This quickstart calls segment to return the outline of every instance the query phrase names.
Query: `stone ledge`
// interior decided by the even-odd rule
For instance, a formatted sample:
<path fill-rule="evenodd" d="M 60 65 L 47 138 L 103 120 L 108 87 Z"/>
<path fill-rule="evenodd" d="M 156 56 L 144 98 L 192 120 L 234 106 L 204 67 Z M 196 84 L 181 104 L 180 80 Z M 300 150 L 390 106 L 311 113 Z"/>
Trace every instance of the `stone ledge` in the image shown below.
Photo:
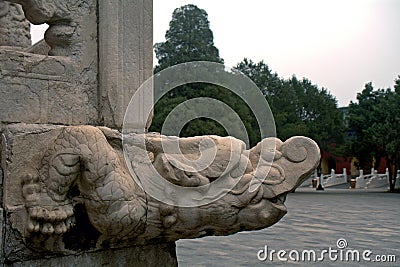
<path fill-rule="evenodd" d="M 169 243 L 143 246 L 114 250 L 102 251 L 90 253 L 84 253 L 80 255 L 76 255 L 54 258 L 43 258 L 45 259 L 27 261 L 10 263 L 5 263 L 1 266 L 14 267 L 30 267 L 53 266 L 63 267 L 86 266 L 110 266 L 114 267 L 119 266 L 130 266 L 134 267 L 151 266 L 178 266 L 177 262 L 175 248 L 175 243 Z"/>

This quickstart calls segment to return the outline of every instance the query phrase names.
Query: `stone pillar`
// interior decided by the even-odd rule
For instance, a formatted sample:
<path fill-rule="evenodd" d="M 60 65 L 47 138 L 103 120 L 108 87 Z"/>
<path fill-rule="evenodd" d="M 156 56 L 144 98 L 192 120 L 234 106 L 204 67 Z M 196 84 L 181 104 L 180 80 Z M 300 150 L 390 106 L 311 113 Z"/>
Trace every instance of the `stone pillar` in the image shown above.
<path fill-rule="evenodd" d="M 109 127 L 122 129 L 123 118 L 127 107 L 132 96 L 140 86 L 145 81 L 152 75 L 153 68 L 152 67 L 153 51 L 152 44 L 152 1 L 144 0 L 133 1 L 117 0 L 112 1 L 104 0 L 99 0 L 99 58 L 100 116 L 101 123 Z M 145 126 L 147 120 L 147 116 L 141 112 L 142 108 L 138 106 L 134 119 L 139 124 Z M 152 105 L 152 91 L 148 90 L 143 94 L 139 96 L 142 100 L 143 105 L 148 104 Z"/>

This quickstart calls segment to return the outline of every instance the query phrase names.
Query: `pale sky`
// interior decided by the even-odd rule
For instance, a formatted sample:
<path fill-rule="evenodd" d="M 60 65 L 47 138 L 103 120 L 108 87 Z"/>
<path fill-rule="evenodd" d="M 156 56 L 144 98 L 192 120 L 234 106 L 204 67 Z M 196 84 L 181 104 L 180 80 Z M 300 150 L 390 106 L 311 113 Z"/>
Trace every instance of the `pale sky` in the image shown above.
<path fill-rule="evenodd" d="M 338 100 L 340 106 L 347 106 L 363 88 L 365 83 L 372 81 L 376 88 L 393 87 L 394 80 L 400 73 L 400 0 L 246 0 L 154 0 L 154 43 L 162 42 L 169 25 L 174 9 L 187 4 L 194 4 L 208 12 L 211 30 L 214 34 L 214 42 L 227 66 L 233 67 L 245 57 L 257 62 L 262 60 L 281 77 L 287 78 L 294 74 L 299 78 L 306 77 L 319 86 L 327 88 Z"/>

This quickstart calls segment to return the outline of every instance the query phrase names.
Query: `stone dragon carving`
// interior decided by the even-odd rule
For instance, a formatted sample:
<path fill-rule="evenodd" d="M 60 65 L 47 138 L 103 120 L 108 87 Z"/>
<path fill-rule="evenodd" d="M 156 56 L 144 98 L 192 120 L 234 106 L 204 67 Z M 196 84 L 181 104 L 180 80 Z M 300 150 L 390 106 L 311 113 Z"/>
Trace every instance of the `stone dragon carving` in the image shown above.
<path fill-rule="evenodd" d="M 83 204 L 91 224 L 107 242 L 119 242 L 123 240 L 131 240 L 138 243 L 156 239 L 172 241 L 182 238 L 193 238 L 209 235 L 226 235 L 245 230 L 254 230 L 267 227 L 277 222 L 287 212 L 284 203 L 286 195 L 294 189 L 311 174 L 319 162 L 320 156 L 319 148 L 314 141 L 305 137 L 294 137 L 283 143 L 276 138 L 266 138 L 250 150 L 246 150 L 243 142 L 232 137 L 207 136 L 186 138 L 168 137 L 156 133 L 136 134 L 128 149 L 136 155 L 141 155 L 140 151 L 144 152 L 149 163 L 139 157 L 125 161 L 122 149 L 121 134 L 105 127 L 79 126 L 63 127 L 55 142 L 50 143 L 36 174 L 32 172 L 22 178 L 22 192 L 25 199 L 28 216 L 26 226 L 27 238 L 48 238 L 52 236 L 61 236 L 71 230 L 75 224 L 75 215 L 74 206 L 78 203 Z M 139 184 L 149 173 L 146 167 L 153 167 L 165 181 L 178 186 L 195 189 L 201 197 L 207 198 L 208 186 L 218 181 L 225 181 L 232 186 L 214 200 L 204 204 L 192 207 L 175 205 L 177 194 L 166 188 L 161 199 L 150 194 Z M 206 142 L 213 144 L 216 149 L 215 156 L 208 166 L 199 171 L 183 168 L 176 162 L 179 158 L 173 157 L 164 151 L 165 145 L 175 141 L 179 142 L 181 153 L 186 159 L 195 159 Z M 144 140 L 144 146 L 134 140 Z"/>

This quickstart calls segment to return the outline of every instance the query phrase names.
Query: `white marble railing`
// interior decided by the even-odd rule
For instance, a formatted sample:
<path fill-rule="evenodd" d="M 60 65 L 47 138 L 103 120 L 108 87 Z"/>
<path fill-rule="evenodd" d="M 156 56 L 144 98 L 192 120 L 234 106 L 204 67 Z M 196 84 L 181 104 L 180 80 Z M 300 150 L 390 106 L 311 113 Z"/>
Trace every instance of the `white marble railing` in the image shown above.
<path fill-rule="evenodd" d="M 330 174 L 326 175 L 321 175 L 322 177 L 322 184 L 324 188 L 330 187 L 342 184 L 347 183 L 347 173 L 346 168 L 343 168 L 343 173 L 341 174 L 337 174 L 336 175 L 335 170 L 332 169 Z"/>
<path fill-rule="evenodd" d="M 347 183 L 347 172 L 345 167 L 342 174 L 336 174 L 334 170 L 332 169 L 330 174 L 326 175 L 321 175 L 319 178 L 316 171 L 305 181 L 303 183 L 300 187 L 312 187 L 312 181 L 315 177 L 319 180 L 318 181 L 319 184 L 322 178 L 322 184 L 324 188 L 326 187 L 330 187 L 338 185 Z"/>
<path fill-rule="evenodd" d="M 396 180 L 395 183 L 395 187 L 394 185 L 395 190 L 400 190 L 400 170 L 397 170 Z"/>
<path fill-rule="evenodd" d="M 389 172 L 387 168 L 384 174 L 379 174 L 373 167 L 371 170 L 371 174 L 365 175 L 363 170 L 359 170 L 359 175 L 356 179 L 356 189 L 364 189 L 385 188 L 389 188 L 390 184 L 389 179 Z M 347 178 L 346 168 L 344 168 L 342 174 L 336 174 L 334 170 L 332 169 L 330 174 L 318 176 L 316 171 L 306 180 L 303 183 L 300 187 L 312 187 L 312 181 L 315 177 L 317 180 L 317 186 L 322 179 L 322 184 L 324 188 L 335 186 L 347 183 L 348 176 Z M 395 184 L 394 188 L 397 190 L 400 190 L 400 170 L 398 170 L 396 176 Z"/>
<path fill-rule="evenodd" d="M 374 168 L 371 169 L 371 174 L 365 175 L 364 176 L 363 170 L 360 170 L 360 174 L 356 179 L 356 188 L 359 189 L 364 189 L 383 188 L 389 188 L 390 183 L 389 180 L 389 171 L 387 167 L 386 170 L 385 174 L 378 174 L 377 170 L 374 170 Z"/>

